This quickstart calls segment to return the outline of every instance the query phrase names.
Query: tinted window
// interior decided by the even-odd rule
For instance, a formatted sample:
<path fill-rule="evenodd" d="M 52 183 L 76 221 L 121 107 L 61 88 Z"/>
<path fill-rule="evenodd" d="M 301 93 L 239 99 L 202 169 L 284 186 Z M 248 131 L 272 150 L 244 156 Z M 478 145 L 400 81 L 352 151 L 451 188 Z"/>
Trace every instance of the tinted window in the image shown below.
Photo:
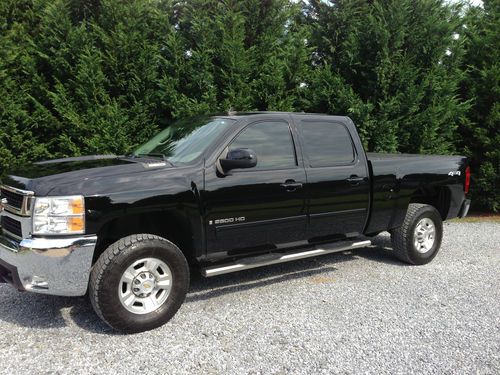
<path fill-rule="evenodd" d="M 257 123 L 249 126 L 239 134 L 229 147 L 230 150 L 241 148 L 248 148 L 253 150 L 257 156 L 257 166 L 251 169 L 272 169 L 291 168 L 296 166 L 296 161 L 292 137 L 287 123 L 283 122 L 266 122 Z"/>
<path fill-rule="evenodd" d="M 342 164 L 351 164 L 354 160 L 354 152 L 351 137 L 346 127 L 338 123 L 317 121 L 302 121 L 302 126 L 306 152 L 308 156 L 311 167 L 319 167 L 332 166 Z"/>

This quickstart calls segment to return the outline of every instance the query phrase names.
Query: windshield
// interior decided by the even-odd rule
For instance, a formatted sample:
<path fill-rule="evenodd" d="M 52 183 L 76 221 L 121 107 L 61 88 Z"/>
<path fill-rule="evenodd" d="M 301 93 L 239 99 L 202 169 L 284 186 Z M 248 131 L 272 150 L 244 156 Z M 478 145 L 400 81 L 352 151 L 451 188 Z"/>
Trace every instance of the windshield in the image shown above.
<path fill-rule="evenodd" d="M 132 153 L 136 157 L 142 156 L 161 157 L 173 163 L 178 163 L 183 164 L 191 162 L 201 155 L 216 138 L 230 126 L 235 120 L 224 118 L 212 118 L 208 119 L 205 117 L 202 119 L 192 119 L 179 121 L 162 131 Z"/>

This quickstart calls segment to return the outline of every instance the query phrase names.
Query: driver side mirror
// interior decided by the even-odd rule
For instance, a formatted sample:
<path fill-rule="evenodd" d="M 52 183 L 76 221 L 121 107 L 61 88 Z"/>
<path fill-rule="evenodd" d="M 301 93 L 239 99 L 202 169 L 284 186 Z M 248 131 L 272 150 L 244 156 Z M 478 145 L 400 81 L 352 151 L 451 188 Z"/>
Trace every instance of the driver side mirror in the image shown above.
<path fill-rule="evenodd" d="M 229 171 L 233 169 L 243 169 L 255 167 L 257 164 L 257 157 L 254 151 L 250 149 L 246 148 L 237 149 L 231 150 L 227 153 L 226 158 L 219 159 L 221 167 L 225 172 Z"/>

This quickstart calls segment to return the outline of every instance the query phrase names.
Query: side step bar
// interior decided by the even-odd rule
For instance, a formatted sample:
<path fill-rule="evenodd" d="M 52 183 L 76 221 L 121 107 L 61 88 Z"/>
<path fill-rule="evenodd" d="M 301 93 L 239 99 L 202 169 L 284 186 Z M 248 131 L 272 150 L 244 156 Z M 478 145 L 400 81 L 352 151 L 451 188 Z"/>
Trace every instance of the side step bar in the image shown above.
<path fill-rule="evenodd" d="M 253 257 L 244 258 L 232 263 L 228 263 L 214 266 L 207 267 L 202 269 L 202 275 L 205 277 L 210 277 L 248 269 L 254 268 L 301 259 L 322 255 L 365 247 L 372 245 L 370 240 L 357 241 L 359 242 L 347 241 L 343 241 L 330 244 L 321 245 L 321 247 L 317 246 L 307 249 L 301 249 L 293 251 L 277 253 L 271 253 Z"/>

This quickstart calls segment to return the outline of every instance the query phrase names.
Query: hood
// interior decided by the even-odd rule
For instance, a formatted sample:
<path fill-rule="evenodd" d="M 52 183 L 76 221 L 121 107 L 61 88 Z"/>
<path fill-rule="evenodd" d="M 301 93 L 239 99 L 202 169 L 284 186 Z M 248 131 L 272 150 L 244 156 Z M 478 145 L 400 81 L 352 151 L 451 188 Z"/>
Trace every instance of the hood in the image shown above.
<path fill-rule="evenodd" d="M 20 189 L 34 191 L 36 195 L 55 195 L 59 194 L 63 191 L 65 186 L 72 186 L 72 191 L 65 194 L 79 194 L 83 191 L 75 191 L 87 181 L 91 180 L 95 182 L 100 179 L 147 172 L 152 169 L 169 167 L 168 163 L 161 160 L 150 158 L 140 158 L 110 155 L 93 155 L 95 156 L 74 157 L 31 163 L 19 169 L 7 172 L 1 179 L 2 183 Z M 57 188 L 55 194 L 50 193 Z"/>

